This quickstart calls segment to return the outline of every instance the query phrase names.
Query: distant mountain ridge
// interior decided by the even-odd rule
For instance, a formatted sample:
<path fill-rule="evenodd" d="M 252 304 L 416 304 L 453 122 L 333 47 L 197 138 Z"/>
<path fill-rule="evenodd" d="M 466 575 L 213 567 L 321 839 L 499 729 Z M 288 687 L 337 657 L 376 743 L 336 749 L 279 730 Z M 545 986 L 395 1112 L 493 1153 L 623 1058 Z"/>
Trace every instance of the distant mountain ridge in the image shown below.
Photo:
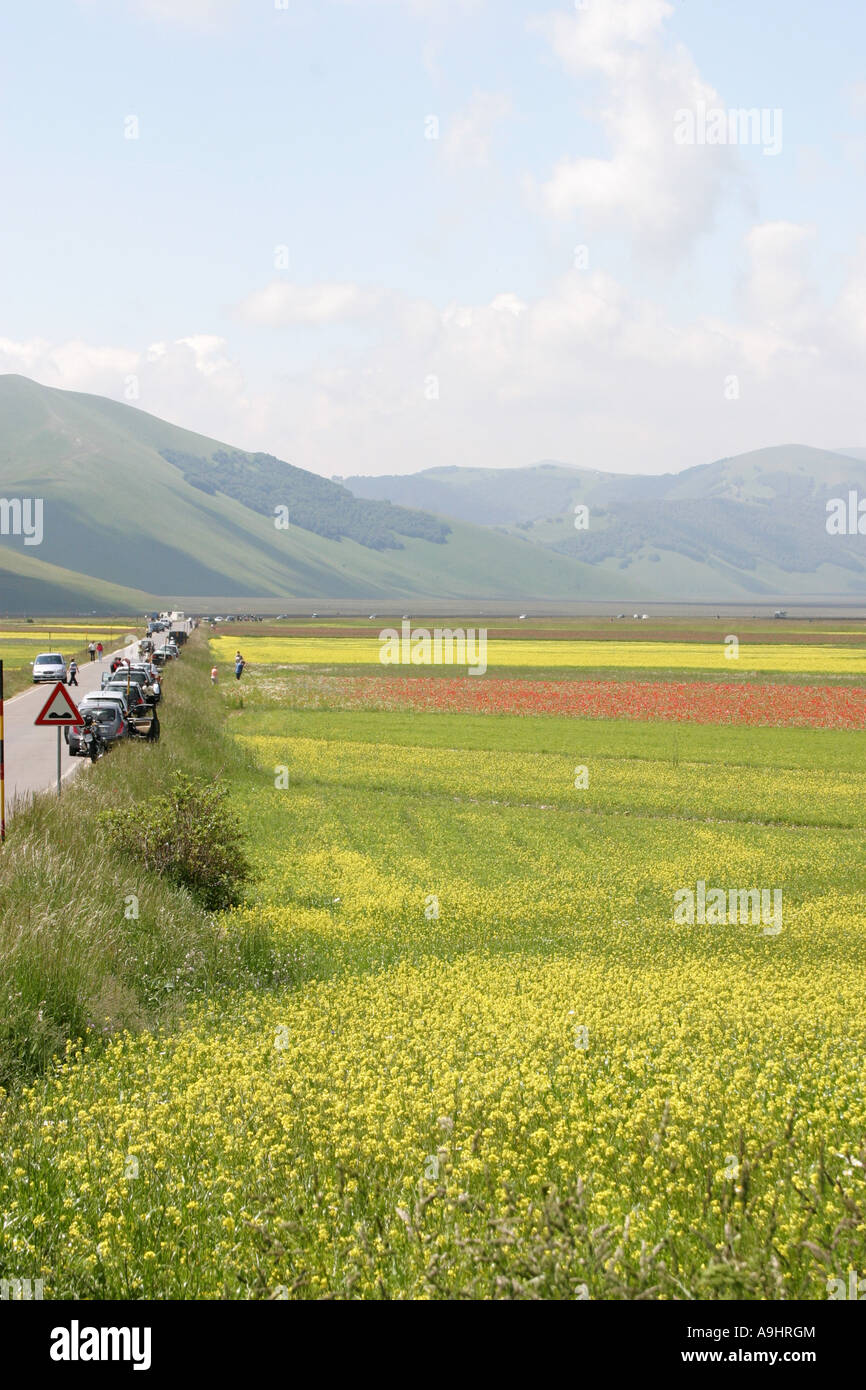
<path fill-rule="evenodd" d="M 43 543 L 29 547 L 0 514 L 0 612 L 141 611 L 162 598 L 183 598 L 192 612 L 211 598 L 249 609 L 256 599 L 395 601 L 405 605 L 416 599 L 481 601 L 706 601 L 866 595 L 866 536 L 828 536 L 825 523 L 826 500 L 854 489 L 866 497 L 866 457 L 788 444 L 658 477 L 616 475 L 549 462 L 514 470 L 441 468 L 399 478 L 351 479 L 344 485 L 267 454 L 209 438 L 109 398 L 43 387 L 23 376 L 0 375 L 0 498 L 44 499 Z M 574 507 L 588 507 L 588 528 L 576 531 Z"/>
<path fill-rule="evenodd" d="M 440 515 L 523 535 L 529 542 L 594 566 L 610 565 L 646 574 L 649 592 L 673 596 L 682 562 L 700 565 L 730 579 L 735 575 L 746 593 L 781 592 L 770 573 L 793 576 L 813 575 L 816 592 L 833 582 L 840 592 L 866 592 L 866 537 L 829 535 L 826 526 L 828 500 L 854 489 L 866 499 L 866 449 L 847 454 L 792 444 L 767 448 L 669 474 L 655 476 L 610 474 L 546 460 L 529 468 L 503 469 L 437 468 L 406 476 L 350 477 L 345 482 L 358 496 L 392 500 L 404 506 L 419 506 Z M 590 510 L 586 529 L 576 529 L 574 508 L 582 504 Z M 648 574 L 649 566 L 658 566 L 655 579 Z"/>

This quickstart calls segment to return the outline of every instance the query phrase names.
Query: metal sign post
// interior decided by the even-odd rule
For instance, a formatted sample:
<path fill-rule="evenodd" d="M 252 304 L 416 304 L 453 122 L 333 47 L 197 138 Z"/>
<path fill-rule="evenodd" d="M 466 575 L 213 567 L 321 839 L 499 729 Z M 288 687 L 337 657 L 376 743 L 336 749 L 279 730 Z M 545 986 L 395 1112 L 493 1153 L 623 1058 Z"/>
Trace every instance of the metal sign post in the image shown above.
<path fill-rule="evenodd" d="M 58 682 L 51 695 L 34 722 L 38 726 L 57 726 L 57 792 L 59 797 L 61 793 L 61 735 L 60 731 L 63 726 L 80 726 L 83 722 L 81 715 L 62 682 Z"/>
<path fill-rule="evenodd" d="M 0 658 L 0 844 L 5 843 L 5 767 L 4 744 L 4 713 L 3 662 Z"/>

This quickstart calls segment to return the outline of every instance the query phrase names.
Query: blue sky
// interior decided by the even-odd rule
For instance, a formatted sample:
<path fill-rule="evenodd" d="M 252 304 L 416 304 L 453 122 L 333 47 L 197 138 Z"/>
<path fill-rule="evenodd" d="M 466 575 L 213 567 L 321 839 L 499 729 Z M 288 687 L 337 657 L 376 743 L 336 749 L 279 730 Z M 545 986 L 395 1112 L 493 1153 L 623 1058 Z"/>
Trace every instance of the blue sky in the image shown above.
<path fill-rule="evenodd" d="M 0 224 L 0 366 L 54 385 L 109 395 L 239 445 L 266 449 L 321 473 L 404 472 L 439 464 L 513 466 L 546 458 L 621 471 L 665 471 L 788 439 L 829 447 L 866 442 L 861 400 L 866 336 L 866 14 L 840 2 L 599 0 L 549 6 L 502 0 L 290 0 L 285 10 L 267 0 L 54 0 L 6 11 L 0 24 L 0 172 L 7 210 Z M 781 110 L 781 149 L 768 155 L 760 145 L 681 147 L 673 138 L 675 111 L 708 107 Z"/>

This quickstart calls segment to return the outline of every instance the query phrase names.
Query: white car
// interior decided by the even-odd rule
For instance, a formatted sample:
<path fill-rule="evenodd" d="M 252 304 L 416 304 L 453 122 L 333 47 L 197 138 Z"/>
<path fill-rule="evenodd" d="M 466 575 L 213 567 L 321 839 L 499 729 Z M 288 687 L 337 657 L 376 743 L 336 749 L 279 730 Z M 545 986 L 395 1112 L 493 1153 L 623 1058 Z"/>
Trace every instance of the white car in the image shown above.
<path fill-rule="evenodd" d="M 59 681 L 65 684 L 67 679 L 67 667 L 65 659 L 62 655 L 55 653 L 39 654 L 32 663 L 32 678 L 34 683 L 49 682 L 55 683 Z"/>

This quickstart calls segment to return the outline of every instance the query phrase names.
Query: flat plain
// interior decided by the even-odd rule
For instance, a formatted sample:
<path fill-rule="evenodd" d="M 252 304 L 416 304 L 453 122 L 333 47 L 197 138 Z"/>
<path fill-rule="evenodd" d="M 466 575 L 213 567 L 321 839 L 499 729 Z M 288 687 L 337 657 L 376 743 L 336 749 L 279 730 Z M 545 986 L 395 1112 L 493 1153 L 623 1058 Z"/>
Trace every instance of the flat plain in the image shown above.
<path fill-rule="evenodd" d="M 675 650 L 661 680 L 681 693 L 663 712 L 626 719 L 533 712 L 533 638 L 506 676 L 527 683 L 520 713 L 483 703 L 484 687 L 496 690 L 495 670 L 487 678 L 451 671 L 454 710 L 439 673 L 397 667 L 377 673 L 375 688 L 341 672 L 330 634 L 296 640 L 234 629 L 211 644 L 218 663 L 240 646 L 250 664 L 240 683 L 223 664 L 212 714 L 242 757 L 232 783 L 233 800 L 250 838 L 257 878 L 242 903 L 214 924 L 224 939 L 243 942 L 255 985 L 210 991 L 171 1025 L 71 1043 L 67 1057 L 32 1084 L 5 1129 L 4 1237 L 41 1267 L 52 1296 L 757 1298 L 827 1297 L 828 1278 L 862 1268 L 866 1232 L 866 721 L 855 713 L 845 727 L 712 721 L 710 686 L 684 679 L 687 657 Z M 781 929 L 770 918 L 692 922 L 676 919 L 677 894 L 700 887 L 781 892 Z M 825 686 L 839 652 L 802 644 L 787 629 L 768 669 L 790 673 L 803 697 L 828 688 L 837 698 L 862 695 L 862 687 Z M 857 671 L 864 651 L 859 632 L 844 633 L 847 674 Z M 435 708 L 419 707 L 411 692 L 439 678 L 443 700 Z M 584 657 L 575 651 L 566 681 L 579 691 Z M 689 720 L 689 698 L 702 699 L 703 718 Z"/>

